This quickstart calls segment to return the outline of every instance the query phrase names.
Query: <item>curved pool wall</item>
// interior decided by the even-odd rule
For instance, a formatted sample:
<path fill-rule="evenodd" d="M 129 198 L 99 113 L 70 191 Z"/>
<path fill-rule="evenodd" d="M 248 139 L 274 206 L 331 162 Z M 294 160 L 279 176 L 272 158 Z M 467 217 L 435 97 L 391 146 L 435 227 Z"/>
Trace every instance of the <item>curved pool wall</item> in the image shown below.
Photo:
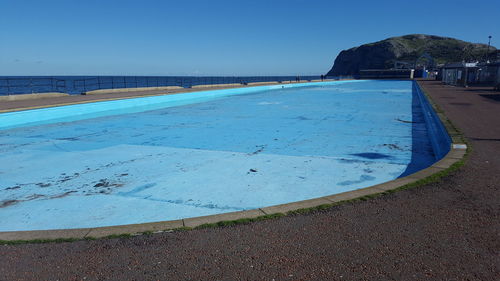
<path fill-rule="evenodd" d="M 451 147 L 452 140 L 443 124 L 427 98 L 417 82 L 413 82 L 412 86 L 412 90 L 415 96 L 418 97 L 418 102 L 421 107 L 423 112 L 423 116 L 425 120 L 427 130 L 429 133 L 430 140 L 432 145 L 436 160 L 437 161 L 441 159 L 450 151 Z"/>
<path fill-rule="evenodd" d="M 389 181 L 432 165 L 450 149 L 450 138 L 418 86 L 409 81 L 357 81 L 302 84 L 298 88 L 262 87 L 245 92 L 239 89 L 193 93 L 84 104 L 0 114 L 0 124 L 5 126 L 0 132 L 0 231 L 13 231 L 95 227 L 172 220 L 251 209 L 320 197 L 358 189 Z M 40 118 L 36 126 L 26 118 Z"/>
<path fill-rule="evenodd" d="M 443 158 L 450 150 L 452 141 L 447 131 L 423 92 L 417 82 L 412 82 L 412 134 L 412 159 L 405 171 L 399 177 L 404 177 L 414 173 L 426 166 L 429 160 L 422 151 L 422 150 L 427 148 L 422 143 L 422 139 L 424 139 L 430 143 L 434 157 L 436 162 Z"/>

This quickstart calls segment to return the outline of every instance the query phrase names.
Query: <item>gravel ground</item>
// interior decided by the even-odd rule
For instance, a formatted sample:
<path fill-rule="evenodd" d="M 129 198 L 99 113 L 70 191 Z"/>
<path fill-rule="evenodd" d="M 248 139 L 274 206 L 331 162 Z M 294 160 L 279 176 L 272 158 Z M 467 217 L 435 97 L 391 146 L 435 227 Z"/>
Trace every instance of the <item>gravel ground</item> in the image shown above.
<path fill-rule="evenodd" d="M 423 81 L 422 85 L 473 145 L 473 150 L 465 166 L 439 182 L 369 200 L 335 207 L 324 211 L 229 227 L 194 230 L 185 232 L 165 233 L 122 239 L 111 239 L 65 243 L 9 245 L 0 246 L 0 280 L 500 280 L 500 93 L 478 88 L 465 89 L 445 86 L 433 81 Z"/>

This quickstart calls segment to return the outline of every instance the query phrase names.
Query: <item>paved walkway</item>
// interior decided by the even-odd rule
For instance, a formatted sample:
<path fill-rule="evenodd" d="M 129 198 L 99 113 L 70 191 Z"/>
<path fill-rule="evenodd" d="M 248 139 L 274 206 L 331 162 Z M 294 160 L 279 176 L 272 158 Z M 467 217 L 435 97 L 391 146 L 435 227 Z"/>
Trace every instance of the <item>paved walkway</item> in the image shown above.
<path fill-rule="evenodd" d="M 439 182 L 366 201 L 338 206 L 328 210 L 305 215 L 297 215 L 245 225 L 134 237 L 129 239 L 115 239 L 53 244 L 28 244 L 12 246 L 0 246 L 0 280 L 396 280 L 500 280 L 500 93 L 481 89 L 441 86 L 439 82 L 425 81 L 421 84 L 442 108 L 455 125 L 460 128 L 473 146 L 473 151 L 467 163 L 463 168 Z"/>
<path fill-rule="evenodd" d="M 73 103 L 82 103 L 100 100 L 108 100 L 128 98 L 157 95 L 171 94 L 201 91 L 232 88 L 236 86 L 227 87 L 229 86 L 212 86 L 214 87 L 200 88 L 184 88 L 165 90 L 157 90 L 135 91 L 126 92 L 106 93 L 99 93 L 87 95 L 71 95 L 63 96 L 32 99 L 16 100 L 0 101 L 0 111 L 6 111 L 25 108 L 39 107 L 43 107 L 68 104 Z"/>

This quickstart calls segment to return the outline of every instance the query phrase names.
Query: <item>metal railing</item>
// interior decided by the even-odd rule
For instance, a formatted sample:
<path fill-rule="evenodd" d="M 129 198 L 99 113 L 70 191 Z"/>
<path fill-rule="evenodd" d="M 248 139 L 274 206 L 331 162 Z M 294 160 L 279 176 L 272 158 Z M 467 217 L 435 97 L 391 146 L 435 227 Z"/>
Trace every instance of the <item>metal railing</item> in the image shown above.
<path fill-rule="evenodd" d="M 28 94 L 35 93 L 58 92 L 72 94 L 81 94 L 90 91 L 104 89 L 135 88 L 152 87 L 177 86 L 187 88 L 198 85 L 235 84 L 245 84 L 259 82 L 273 82 L 296 81 L 297 76 L 208 76 L 201 77 L 183 76 L 69 76 L 33 77 L 5 76 L 0 78 L 0 96 L 5 95 Z M 320 79 L 320 76 L 300 76 L 299 79 L 304 82 Z"/>

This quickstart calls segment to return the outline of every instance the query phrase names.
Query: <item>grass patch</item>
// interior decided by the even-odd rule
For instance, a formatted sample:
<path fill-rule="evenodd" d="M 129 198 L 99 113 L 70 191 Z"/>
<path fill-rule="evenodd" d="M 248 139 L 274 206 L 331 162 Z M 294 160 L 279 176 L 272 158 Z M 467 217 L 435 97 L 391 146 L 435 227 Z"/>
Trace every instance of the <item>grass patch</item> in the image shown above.
<path fill-rule="evenodd" d="M 246 224 L 254 222 L 268 220 L 277 218 L 285 216 L 285 214 L 281 213 L 274 213 L 276 214 L 272 214 L 260 216 L 253 218 L 246 218 L 234 220 L 225 221 L 221 221 L 216 223 L 210 223 L 204 224 L 194 227 L 194 229 L 200 229 L 218 227 L 224 227 L 237 225 L 242 224 Z"/>
<path fill-rule="evenodd" d="M 177 232 L 188 231 L 193 229 L 191 227 L 187 227 L 183 226 L 185 227 L 181 227 L 170 230 L 170 231 Z"/>
<path fill-rule="evenodd" d="M 296 215 L 305 214 L 318 211 L 325 210 L 329 209 L 338 204 L 334 203 L 331 203 L 333 204 L 323 204 L 318 206 L 307 208 L 303 208 L 295 210 L 289 211 L 285 214 L 290 215 Z"/>
<path fill-rule="evenodd" d="M 134 236 L 133 234 L 129 233 L 126 233 L 122 234 L 113 234 L 99 239 L 108 239 L 125 238 L 130 238 Z M 93 239 L 98 239 L 96 238 L 95 238 Z"/>
<path fill-rule="evenodd" d="M 91 241 L 89 240 L 95 240 L 95 238 L 89 237 L 87 238 L 67 238 L 47 239 L 43 239 L 23 240 L 0 240 L 0 245 L 9 245 L 30 244 L 52 243 L 54 243 L 73 242 L 85 240 Z"/>

